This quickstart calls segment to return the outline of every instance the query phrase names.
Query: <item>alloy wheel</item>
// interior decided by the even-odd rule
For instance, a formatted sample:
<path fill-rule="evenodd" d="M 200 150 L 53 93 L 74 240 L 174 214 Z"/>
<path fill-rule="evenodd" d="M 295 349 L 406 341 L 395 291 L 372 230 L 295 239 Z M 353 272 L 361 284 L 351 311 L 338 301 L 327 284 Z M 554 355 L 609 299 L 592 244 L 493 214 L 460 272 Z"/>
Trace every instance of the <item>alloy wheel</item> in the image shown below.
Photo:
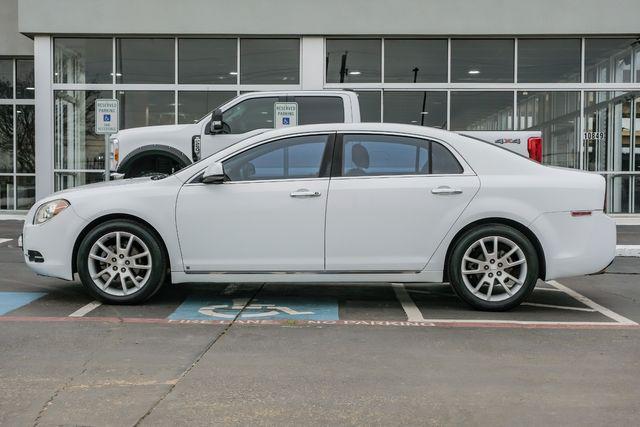
<path fill-rule="evenodd" d="M 461 265 L 461 270 L 463 281 L 467 289 L 475 296 L 485 301 L 503 301 L 513 297 L 524 285 L 527 274 L 527 261 L 523 251 L 514 241 L 502 236 L 488 236 L 480 239 L 471 244 L 464 254 Z"/>
<path fill-rule="evenodd" d="M 143 240 L 130 232 L 120 231 L 113 231 L 105 234 L 94 242 L 89 252 L 88 259 L 88 267 L 91 278 L 97 287 L 104 292 L 113 296 L 126 296 L 139 292 L 147 283 L 151 274 L 152 262 L 150 250 Z"/>

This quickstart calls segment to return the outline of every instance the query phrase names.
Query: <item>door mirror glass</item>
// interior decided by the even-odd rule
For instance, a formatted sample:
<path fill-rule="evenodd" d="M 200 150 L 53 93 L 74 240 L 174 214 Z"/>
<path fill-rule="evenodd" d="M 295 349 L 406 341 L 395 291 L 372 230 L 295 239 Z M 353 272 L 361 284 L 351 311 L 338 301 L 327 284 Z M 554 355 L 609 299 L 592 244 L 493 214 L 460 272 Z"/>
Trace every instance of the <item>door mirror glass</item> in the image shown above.
<path fill-rule="evenodd" d="M 212 134 L 221 132 L 223 129 L 222 111 L 219 109 L 215 109 L 212 114 L 212 118 L 210 124 L 210 131 Z"/>
<path fill-rule="evenodd" d="M 216 162 L 206 168 L 202 178 L 202 182 L 206 184 L 218 184 L 223 183 L 225 178 L 224 169 L 222 163 Z"/>

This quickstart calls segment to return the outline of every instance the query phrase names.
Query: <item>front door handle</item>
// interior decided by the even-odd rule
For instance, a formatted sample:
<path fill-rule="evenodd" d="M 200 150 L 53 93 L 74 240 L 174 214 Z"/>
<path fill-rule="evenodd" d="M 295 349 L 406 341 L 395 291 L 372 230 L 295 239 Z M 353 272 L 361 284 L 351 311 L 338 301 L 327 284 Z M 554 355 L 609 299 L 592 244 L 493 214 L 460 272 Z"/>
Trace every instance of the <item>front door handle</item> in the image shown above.
<path fill-rule="evenodd" d="M 290 193 L 290 196 L 296 198 L 301 198 L 318 197 L 322 194 L 318 192 L 314 192 L 306 189 L 301 189 Z"/>
<path fill-rule="evenodd" d="M 461 189 L 457 189 L 446 186 L 443 186 L 432 189 L 431 192 L 432 194 L 441 195 L 447 195 L 460 194 L 463 192 Z"/>

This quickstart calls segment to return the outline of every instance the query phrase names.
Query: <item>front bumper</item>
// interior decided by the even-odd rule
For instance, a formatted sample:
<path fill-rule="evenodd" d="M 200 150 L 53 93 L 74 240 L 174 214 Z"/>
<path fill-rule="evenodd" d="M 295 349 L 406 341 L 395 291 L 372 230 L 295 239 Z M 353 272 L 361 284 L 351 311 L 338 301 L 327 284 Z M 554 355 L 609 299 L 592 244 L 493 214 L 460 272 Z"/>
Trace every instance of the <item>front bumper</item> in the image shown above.
<path fill-rule="evenodd" d="M 33 225 L 33 214 L 36 209 L 32 209 L 25 219 L 22 237 L 22 250 L 26 265 L 39 275 L 48 276 L 69 280 L 73 280 L 72 261 L 75 238 L 88 223 L 75 213 L 71 205 L 67 209 L 45 223 L 37 225 Z"/>

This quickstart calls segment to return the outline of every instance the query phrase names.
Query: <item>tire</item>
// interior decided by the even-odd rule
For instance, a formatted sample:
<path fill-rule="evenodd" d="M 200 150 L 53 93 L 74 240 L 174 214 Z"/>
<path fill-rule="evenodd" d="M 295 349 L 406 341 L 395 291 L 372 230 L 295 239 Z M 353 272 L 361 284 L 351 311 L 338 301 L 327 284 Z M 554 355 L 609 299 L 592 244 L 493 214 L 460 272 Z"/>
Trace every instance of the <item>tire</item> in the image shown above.
<path fill-rule="evenodd" d="M 459 297 L 468 304 L 477 309 L 487 311 L 503 311 L 511 309 L 522 303 L 531 293 L 535 287 L 539 274 L 539 259 L 534 245 L 523 233 L 511 227 L 500 224 L 484 224 L 468 231 L 456 241 L 449 257 L 448 272 L 452 287 Z"/>
<path fill-rule="evenodd" d="M 110 304 L 138 304 L 150 298 L 158 291 L 165 281 L 168 263 L 163 247 L 158 237 L 147 227 L 131 220 L 111 220 L 97 226 L 86 234 L 79 246 L 76 261 L 80 280 L 89 293 L 97 299 Z M 119 239 L 120 251 L 115 250 Z"/>

